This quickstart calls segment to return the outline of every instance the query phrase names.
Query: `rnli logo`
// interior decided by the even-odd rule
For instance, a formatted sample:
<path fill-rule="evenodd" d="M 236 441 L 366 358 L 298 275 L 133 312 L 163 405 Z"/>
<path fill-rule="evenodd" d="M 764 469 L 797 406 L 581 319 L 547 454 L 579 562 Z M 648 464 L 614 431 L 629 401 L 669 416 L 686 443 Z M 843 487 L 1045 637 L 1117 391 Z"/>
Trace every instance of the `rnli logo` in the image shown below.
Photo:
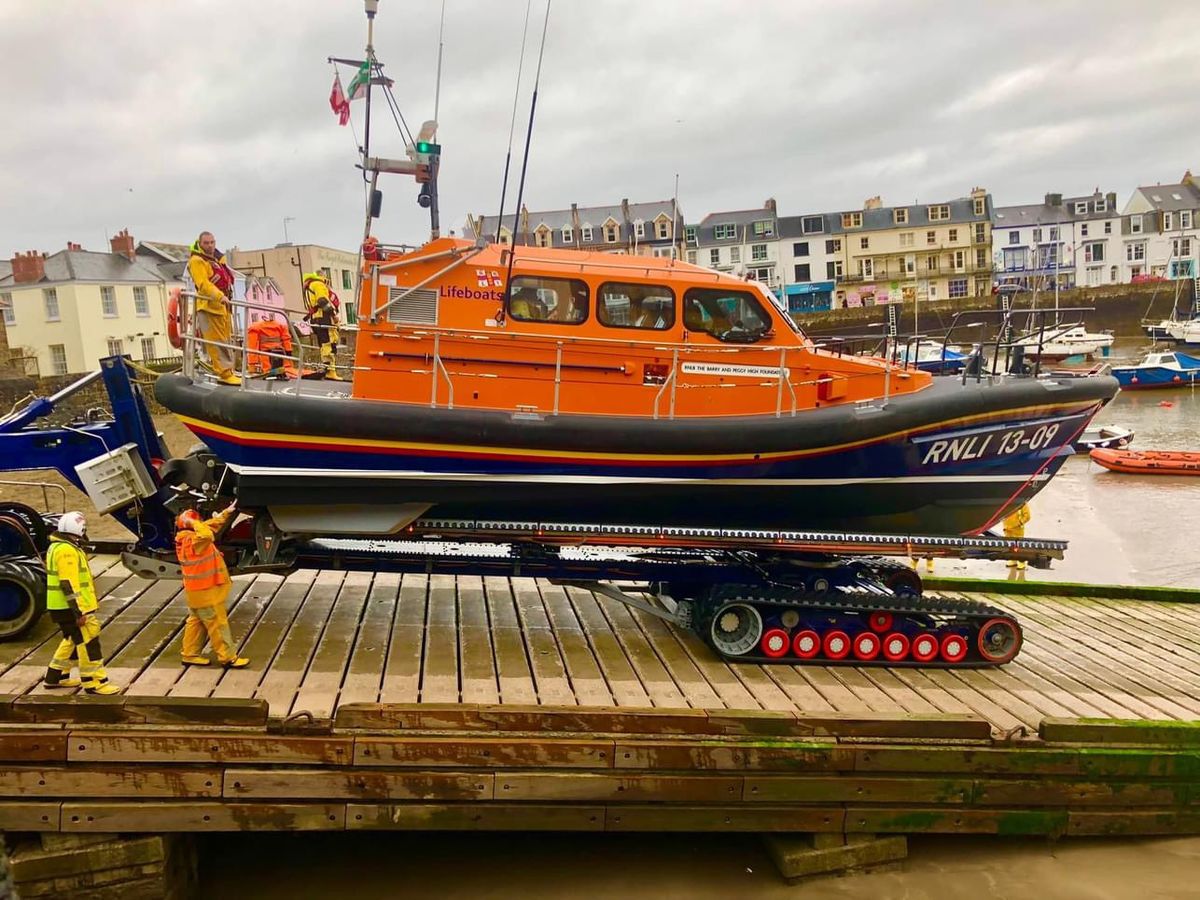
<path fill-rule="evenodd" d="M 1014 455 L 1020 451 L 1035 451 L 1049 449 L 1060 429 L 1060 425 L 1056 423 L 1033 428 L 1020 428 L 984 434 L 975 434 L 945 439 L 918 442 L 925 445 L 921 465 L 977 460 L 987 457 L 1001 457 Z"/>
<path fill-rule="evenodd" d="M 477 283 L 479 288 L 494 287 L 500 287 L 502 284 L 502 279 L 498 271 L 494 270 L 476 269 Z"/>

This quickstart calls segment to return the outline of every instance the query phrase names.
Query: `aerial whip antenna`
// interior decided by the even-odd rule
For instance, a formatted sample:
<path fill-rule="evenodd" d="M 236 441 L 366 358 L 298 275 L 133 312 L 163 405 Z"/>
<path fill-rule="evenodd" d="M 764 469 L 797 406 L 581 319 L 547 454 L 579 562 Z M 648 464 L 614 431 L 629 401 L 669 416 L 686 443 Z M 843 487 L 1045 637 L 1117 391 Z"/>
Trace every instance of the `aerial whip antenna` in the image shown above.
<path fill-rule="evenodd" d="M 517 110 L 528 28 L 532 0 L 527 0 L 527 5 L 523 33 L 510 126 L 510 132 L 503 178 L 499 212 L 497 218 L 495 240 L 499 241 L 500 228 L 503 218 L 507 187 L 509 176 Z"/>
<path fill-rule="evenodd" d="M 505 284 L 505 309 L 511 296 L 511 279 L 514 261 L 518 220 L 521 210 L 534 121 L 547 32 L 551 0 L 547 0 L 539 55 L 531 101 L 531 109 L 528 122 L 525 147 L 524 151 L 512 232 L 513 236 L 513 243 L 510 249 Z"/>
<path fill-rule="evenodd" d="M 435 88 L 435 96 L 434 121 L 439 121 L 440 92 L 442 68 L 442 62 L 444 42 L 445 0 L 442 0 L 439 33 L 439 39 Z"/>

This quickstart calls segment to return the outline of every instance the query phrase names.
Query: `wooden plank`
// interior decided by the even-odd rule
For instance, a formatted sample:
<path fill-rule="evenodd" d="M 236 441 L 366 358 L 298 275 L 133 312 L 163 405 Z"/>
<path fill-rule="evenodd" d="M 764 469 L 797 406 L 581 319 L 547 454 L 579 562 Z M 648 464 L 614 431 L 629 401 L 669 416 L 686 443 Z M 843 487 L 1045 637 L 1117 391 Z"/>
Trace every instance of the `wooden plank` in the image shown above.
<path fill-rule="evenodd" d="M 793 670 L 821 699 L 821 703 L 811 708 L 817 710 L 824 706 L 828 706 L 835 712 L 845 714 L 866 713 L 871 711 L 870 707 L 859 695 L 847 688 L 844 682 L 835 673 L 833 667 L 815 665 L 793 666 Z"/>
<path fill-rule="evenodd" d="M 693 742 L 676 740 L 662 741 L 641 739 L 637 740 L 616 740 L 613 751 L 614 765 L 620 769 L 695 771 L 704 770 L 753 771 L 770 770 L 819 772 L 850 771 L 854 768 L 855 749 L 831 741 L 791 741 L 765 742 L 713 741 Z"/>
<path fill-rule="evenodd" d="M 374 576 L 367 599 L 361 625 L 356 636 L 348 666 L 344 676 L 338 700 L 339 704 L 378 701 L 392 633 L 400 584 L 400 575 L 379 573 Z"/>
<path fill-rule="evenodd" d="M 396 730 L 423 731 L 553 732 L 682 734 L 721 733 L 737 726 L 738 719 L 727 723 L 713 723 L 703 710 L 643 710 L 609 707 L 553 707 L 509 705 L 473 706 L 458 704 L 347 704 L 339 707 L 334 720 L 335 730 L 391 731 Z"/>
<path fill-rule="evenodd" d="M 385 703 L 416 703 L 420 697 L 421 669 L 424 649 L 425 623 L 428 598 L 428 576 L 407 574 L 401 580 L 393 629 L 380 691 L 380 702 Z"/>
<path fill-rule="evenodd" d="M 219 797 L 221 792 L 221 770 L 211 768 L 139 768 L 136 772 L 124 767 L 89 767 L 51 768 L 31 766 L 8 766 L 0 770 L 0 796 L 19 794 L 32 797 L 134 797 L 139 796 L 162 797 Z"/>
<path fill-rule="evenodd" d="M 552 629 L 536 581 L 528 578 L 512 578 L 511 584 L 524 639 L 535 690 L 538 702 L 551 706 L 576 705 L 579 701 L 572 688 L 560 646 Z"/>
<path fill-rule="evenodd" d="M 725 803 L 742 801 L 743 778 L 736 776 L 713 775 L 607 774 L 560 773 L 544 772 L 516 773 L 501 772 L 495 775 L 495 798 L 500 801 L 533 801 L 668 802 L 675 801 Z"/>
<path fill-rule="evenodd" d="M 1059 836 L 1066 833 L 1068 814 L 1066 810 L 995 809 L 945 808 L 921 806 L 869 807 L 848 806 L 845 811 L 845 832 L 850 833 L 937 833 Z"/>
<path fill-rule="evenodd" d="M 970 748 L 946 746 L 908 746 L 899 745 L 854 748 L 854 771 L 866 773 L 986 774 L 1009 775 L 1081 775 L 1079 753 L 1067 750 L 1051 750 L 1032 747 L 1009 748 L 989 747 Z"/>
<path fill-rule="evenodd" d="M 293 712 L 293 700 L 319 642 L 332 609 L 337 590 L 340 585 L 342 574 L 321 572 L 317 575 L 269 668 L 264 668 L 262 679 L 254 693 L 254 698 L 267 701 L 271 716 L 281 717 Z"/>
<path fill-rule="evenodd" d="M 1143 744 L 1200 747 L 1200 721 L 1103 720 L 1046 718 L 1040 723 L 1039 734 L 1046 742 L 1089 743 L 1109 745 L 1126 744 L 1139 745 Z"/>
<path fill-rule="evenodd" d="M 760 705 L 737 677 L 730 665 L 719 659 L 713 650 L 693 631 L 684 629 L 673 629 L 672 633 L 690 662 L 699 672 L 720 700 L 723 707 L 736 710 L 761 709 Z M 643 619 L 647 614 L 638 612 L 638 616 Z"/>
<path fill-rule="evenodd" d="M 461 683 L 461 700 L 466 703 L 496 704 L 500 702 L 499 682 L 487 606 L 484 596 L 482 579 L 476 576 L 458 576 L 456 580 L 458 611 L 458 649 Z"/>
<path fill-rule="evenodd" d="M 650 697 L 633 667 L 624 647 L 617 637 L 604 614 L 594 593 L 578 587 L 567 587 L 564 592 L 577 618 L 617 706 L 648 707 L 652 705 Z"/>
<path fill-rule="evenodd" d="M 141 763 L 230 763 L 336 765 L 349 765 L 354 755 L 354 738 L 346 736 L 297 736 L 254 734 L 242 731 L 197 733 L 154 729 L 145 731 L 95 731 L 72 729 L 69 736 L 69 761 L 73 763 L 105 764 L 118 762 Z"/>
<path fill-rule="evenodd" d="M 230 799 L 305 799 L 328 800 L 361 799 L 399 800 L 491 800 L 493 795 L 494 777 L 490 772 L 416 771 L 398 770 L 251 769 L 230 768 L 225 771 L 224 796 Z"/>
<path fill-rule="evenodd" d="M 458 629 L 455 581 L 453 575 L 430 575 L 424 650 L 421 669 L 420 698 L 422 702 L 452 703 L 460 701 L 460 679 L 458 649 Z"/>
<path fill-rule="evenodd" d="M 22 886 L 26 883 L 100 872 L 111 869 L 134 867 L 163 862 L 165 854 L 163 837 L 156 835 L 130 839 L 120 839 L 67 850 L 50 851 L 31 848 L 22 848 L 13 852 L 10 858 L 10 871 L 15 882 Z"/>
<path fill-rule="evenodd" d="M 1200 813 L 1169 809 L 1165 810 L 1081 811 L 1073 810 L 1069 813 L 1066 834 L 1073 836 L 1175 835 L 1184 834 L 1200 834 Z"/>
<path fill-rule="evenodd" d="M 581 768 L 597 769 L 611 767 L 613 758 L 613 741 L 600 739 L 468 737 L 455 735 L 443 737 L 396 736 L 392 737 L 359 737 L 354 740 L 354 766 L 485 767 L 516 766 L 520 767 Z"/>
<path fill-rule="evenodd" d="M 983 806 L 1020 806 L 1029 807 L 1056 806 L 1169 806 L 1186 804 L 1191 786 L 1185 782 L 1105 782 L 1065 781 L 1048 778 L 1033 780 L 982 780 L 975 783 L 973 803 Z"/>
<path fill-rule="evenodd" d="M 902 777 L 818 776 L 746 775 L 744 793 L 745 800 L 772 803 L 928 803 L 942 805 L 959 805 L 971 801 L 974 784 L 970 779 Z"/>
<path fill-rule="evenodd" d="M 371 583 L 371 575 L 362 573 L 349 573 L 342 584 L 320 642 L 298 688 L 292 710 L 307 710 L 317 719 L 331 719 L 337 702 L 342 681 L 359 628 Z"/>
<path fill-rule="evenodd" d="M 0 761 L 9 762 L 65 762 L 67 751 L 67 732 L 60 728 L 47 728 L 14 730 L 6 728 L 0 730 Z"/>
<path fill-rule="evenodd" d="M 363 829 L 378 830 L 392 829 L 430 831 L 444 830 L 489 831 L 600 831 L 604 829 L 605 811 L 603 806 L 559 806 L 528 804 L 463 804 L 445 805 L 405 803 L 401 805 L 347 803 L 346 808 L 346 829 L 351 830 Z"/>
<path fill-rule="evenodd" d="M 271 668 L 284 640 L 290 633 L 305 599 L 313 587 L 314 572 L 304 570 L 290 574 L 285 580 L 277 580 L 276 576 L 258 576 L 254 587 L 267 591 L 274 589 L 265 609 L 242 645 L 241 653 L 251 660 L 251 665 L 243 669 L 224 672 L 220 680 L 210 693 L 213 698 L 253 696 L 266 674 Z"/>
<path fill-rule="evenodd" d="M 845 812 L 839 807 L 749 806 L 691 806 L 637 805 L 616 805 L 608 808 L 605 823 L 605 831 L 652 832 L 802 832 L 815 833 L 842 832 Z"/>
<path fill-rule="evenodd" d="M 106 662 L 106 670 L 110 681 L 126 689 L 145 668 L 181 630 L 184 619 L 180 609 L 179 586 L 176 582 L 173 594 L 157 613 L 146 619 L 137 633 L 117 653 L 110 655 Z M 102 633 L 102 646 L 107 637 Z"/>
<path fill-rule="evenodd" d="M 538 587 L 554 637 L 558 642 L 572 690 L 579 704 L 585 706 L 611 706 L 618 705 L 598 663 L 572 605 L 562 587 L 538 581 Z"/>
<path fill-rule="evenodd" d="M 700 709 L 724 708 L 725 704 L 708 682 L 676 638 L 675 630 L 663 620 L 638 610 L 628 609 L 627 613 L 654 651 L 672 680 L 678 686 L 686 705 Z"/>
<path fill-rule="evenodd" d="M 510 584 L 506 577 L 488 576 L 483 579 L 484 588 L 495 656 L 495 664 L 499 687 L 499 701 L 504 703 L 533 704 L 537 702 L 537 693 L 526 645 Z"/>
<path fill-rule="evenodd" d="M 33 801 L 27 802 L 1 801 L 0 806 L 0 832 L 26 832 L 57 831 L 59 827 L 61 803 L 54 801 Z"/>
<path fill-rule="evenodd" d="M 61 827 L 63 831 L 125 833 L 195 831 L 277 831 L 342 830 L 345 826 L 345 804 L 331 803 L 207 802 L 94 802 L 67 801 L 63 806 Z"/>
<path fill-rule="evenodd" d="M 37 722 L 73 725 L 86 724 L 188 724 L 212 726 L 250 726 L 266 724 L 266 710 L 261 702 L 243 699 L 176 698 L 124 696 L 93 696 L 83 695 L 62 697 L 39 695 L 26 695 L 16 699 L 10 706 L 14 718 Z"/>

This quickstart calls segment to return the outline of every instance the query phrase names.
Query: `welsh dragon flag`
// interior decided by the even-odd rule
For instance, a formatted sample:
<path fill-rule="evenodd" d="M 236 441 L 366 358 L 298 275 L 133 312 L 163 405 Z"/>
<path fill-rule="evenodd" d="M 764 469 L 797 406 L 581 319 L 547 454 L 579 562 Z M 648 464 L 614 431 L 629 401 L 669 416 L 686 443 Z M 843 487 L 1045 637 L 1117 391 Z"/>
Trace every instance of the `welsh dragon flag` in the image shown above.
<path fill-rule="evenodd" d="M 355 100 L 365 96 L 368 83 L 370 76 L 370 61 L 364 61 L 356 73 L 349 86 L 349 100 Z"/>
<path fill-rule="evenodd" d="M 338 74 L 335 69 L 335 79 L 331 91 L 329 102 L 332 110 L 337 114 L 339 121 L 339 125 L 344 126 L 348 124 L 350 117 L 350 105 L 343 91 L 342 85 Z"/>

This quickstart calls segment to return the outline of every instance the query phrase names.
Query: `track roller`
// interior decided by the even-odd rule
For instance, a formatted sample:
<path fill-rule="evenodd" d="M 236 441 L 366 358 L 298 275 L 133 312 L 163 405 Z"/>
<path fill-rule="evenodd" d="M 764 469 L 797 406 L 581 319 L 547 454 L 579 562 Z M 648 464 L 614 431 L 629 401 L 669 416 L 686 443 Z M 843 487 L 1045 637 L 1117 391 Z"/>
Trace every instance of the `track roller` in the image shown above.
<path fill-rule="evenodd" d="M 878 634 L 873 631 L 864 631 L 854 637 L 853 642 L 853 653 L 857 659 L 866 661 L 871 660 L 879 655 L 881 647 L 881 640 Z"/>
<path fill-rule="evenodd" d="M 813 659 L 819 654 L 822 648 L 822 642 L 820 636 L 814 630 L 804 630 L 795 634 L 793 641 L 793 651 L 796 656 L 802 659 Z"/>
<path fill-rule="evenodd" d="M 940 649 L 937 636 L 932 633 L 922 633 L 912 640 L 911 647 L 912 657 L 919 662 L 930 662 L 937 657 Z"/>
<path fill-rule="evenodd" d="M 949 633 L 942 638 L 940 646 L 940 654 L 945 661 L 952 663 L 961 662 L 966 656 L 970 645 L 964 636 L 956 633 Z"/>
<path fill-rule="evenodd" d="M 883 611 L 878 611 L 870 614 L 868 618 L 868 624 L 872 631 L 879 633 L 886 633 L 892 628 L 893 622 L 893 614 Z"/>
<path fill-rule="evenodd" d="M 788 633 L 781 628 L 771 628 L 764 633 L 760 643 L 760 648 L 765 655 L 772 658 L 776 658 L 784 656 L 790 648 L 791 643 Z"/>
<path fill-rule="evenodd" d="M 910 650 L 910 639 L 902 633 L 894 632 L 885 636 L 882 641 L 882 654 L 888 661 L 895 662 L 902 661 L 908 654 Z"/>
<path fill-rule="evenodd" d="M 844 659 L 851 651 L 852 643 L 849 637 L 844 631 L 833 630 L 826 633 L 823 642 L 823 648 L 825 656 L 831 659 L 838 660 Z"/>

